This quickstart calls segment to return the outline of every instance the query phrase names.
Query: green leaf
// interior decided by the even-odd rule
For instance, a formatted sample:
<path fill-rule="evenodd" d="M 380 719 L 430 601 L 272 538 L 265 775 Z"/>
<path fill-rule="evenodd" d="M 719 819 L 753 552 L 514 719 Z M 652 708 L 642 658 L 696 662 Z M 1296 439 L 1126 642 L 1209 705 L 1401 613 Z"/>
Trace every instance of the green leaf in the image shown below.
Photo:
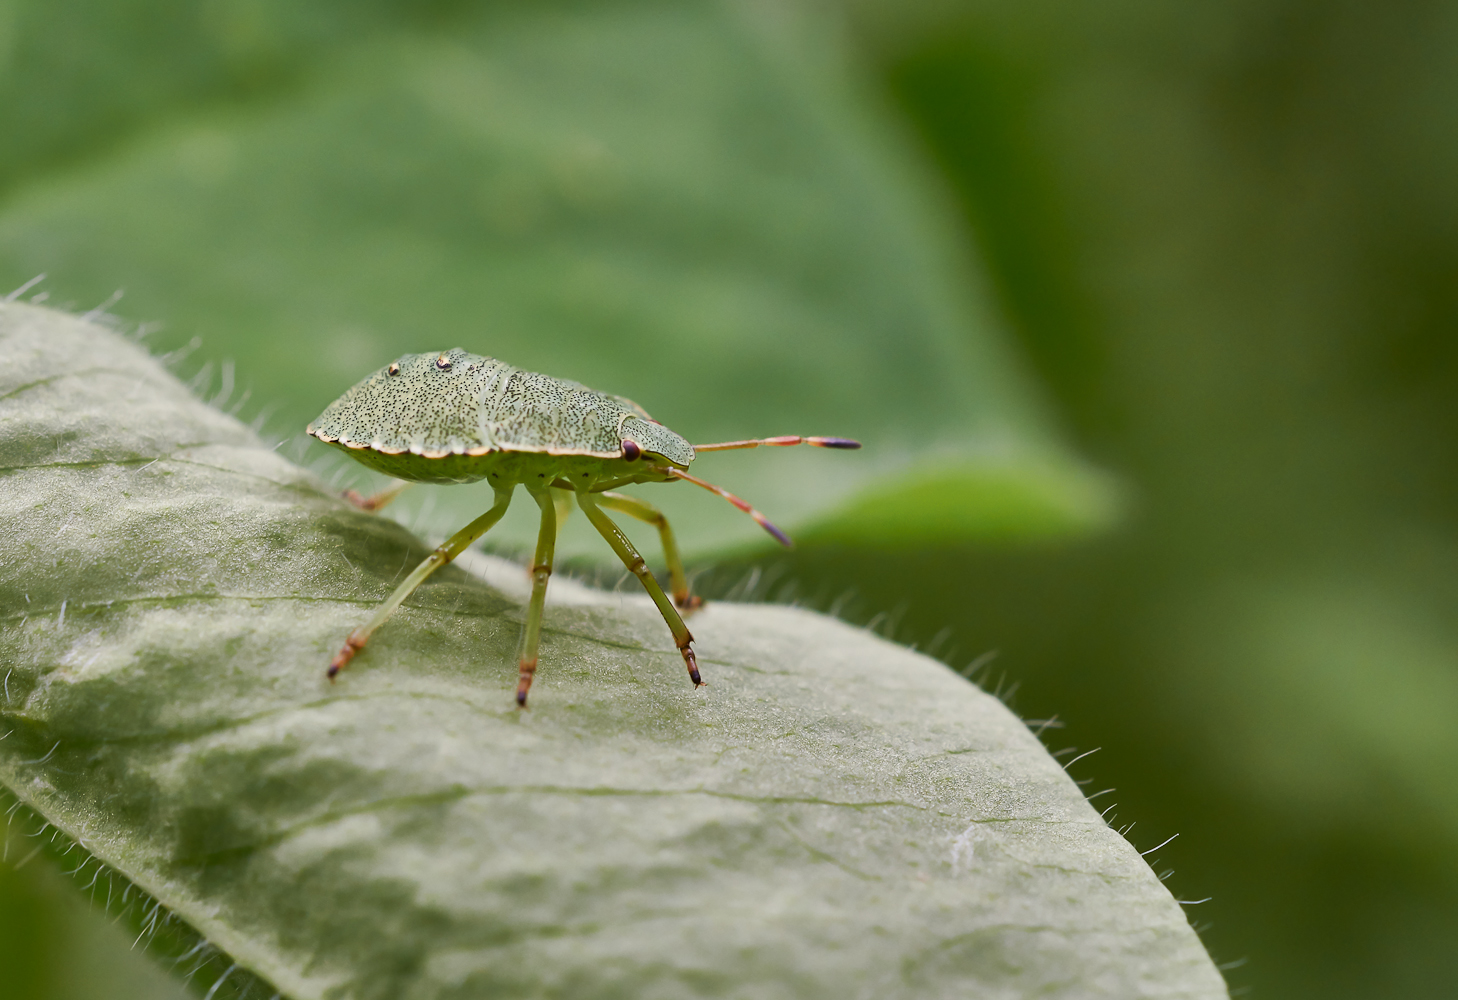
<path fill-rule="evenodd" d="M 314 475 L 280 458 L 238 422 L 200 403 L 138 347 L 83 321 L 31 306 L 0 306 L 0 506 L 8 529 L 0 546 L 0 660 L 6 667 L 0 722 L 0 785 L 290 998 L 530 996 L 1224 996 L 1221 980 L 1175 902 L 1132 847 L 1106 826 L 1073 782 L 1004 706 L 940 664 L 833 620 L 794 608 L 714 603 L 691 619 L 709 688 L 692 690 L 665 628 L 646 598 L 554 581 L 532 711 L 513 708 L 514 656 L 527 581 L 520 567 L 483 556 L 439 572 L 375 638 L 337 685 L 323 680 L 328 655 L 425 548 L 398 524 L 342 504 Z"/>
<path fill-rule="evenodd" d="M 227 104 L 136 98 L 134 139 L 102 147 L 82 166 L 17 187 L 0 213 L 0 274 L 18 283 L 48 271 L 54 295 L 92 305 L 124 286 L 128 313 L 168 325 L 157 345 L 174 348 L 200 335 L 207 358 L 235 360 L 237 384 L 278 405 L 276 425 L 293 434 L 354 382 L 400 353 L 460 346 L 636 399 L 658 418 L 697 442 L 797 433 L 859 437 L 868 447 L 856 456 L 802 450 L 711 455 L 701 469 L 793 531 L 871 545 L 1060 537 L 1107 525 L 1115 509 L 1108 483 L 1065 451 L 976 286 L 976 270 L 953 234 L 952 213 L 821 22 L 769 17 L 748 5 L 626 3 L 470 10 L 447 22 L 403 22 L 394 34 L 371 34 L 355 16 L 338 13 L 340 41 L 319 41 L 282 7 L 256 4 L 251 37 L 277 39 L 270 51 L 315 54 L 307 72 L 278 70 L 278 84 Z M 690 554 L 772 542 L 734 510 L 688 487 L 657 491 Z M 410 522 L 444 535 L 489 506 L 489 490 L 457 487 L 414 490 L 400 508 Z M 603 547 L 579 518 L 561 543 L 564 555 L 602 557 Z M 227 91 L 221 76 L 168 76 L 156 90 Z M 535 529 L 528 516 L 503 524 L 502 538 L 527 546 Z M 922 499 L 926 481 L 938 481 L 945 516 L 925 517 Z M 178 29 L 176 45 L 213 45 L 208 34 Z M 985 503 L 987 480 L 1011 503 Z"/>
<path fill-rule="evenodd" d="M 139 918 L 152 903 L 133 888 L 125 905 L 118 898 L 126 884 L 121 877 L 98 869 L 98 863 L 20 804 L 0 785 L 0 808 L 6 819 L 0 826 L 0 961 L 6 1000 L 187 1000 L 192 994 L 181 980 L 151 957 L 159 954 L 159 936 L 154 933 L 146 951 L 133 945 L 143 929 L 126 924 L 125 907 Z M 179 956 L 199 943 L 195 933 L 177 936 L 192 939 L 173 953 Z M 214 1000 L 240 1000 L 220 990 Z M 113 892 L 110 912 L 105 905 L 108 888 Z M 184 930 L 169 920 L 167 929 Z M 188 961 L 181 970 L 185 973 L 194 962 Z"/>

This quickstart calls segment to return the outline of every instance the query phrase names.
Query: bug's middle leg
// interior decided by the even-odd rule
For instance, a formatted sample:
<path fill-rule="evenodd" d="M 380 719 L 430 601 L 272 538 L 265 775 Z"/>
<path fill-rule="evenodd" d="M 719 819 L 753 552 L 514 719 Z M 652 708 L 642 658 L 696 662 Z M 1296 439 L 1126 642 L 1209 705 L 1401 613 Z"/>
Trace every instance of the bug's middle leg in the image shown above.
<path fill-rule="evenodd" d="M 686 665 L 690 677 L 696 687 L 703 684 L 692 645 L 693 638 L 678 612 L 627 537 L 601 508 L 597 496 L 584 490 L 577 493 L 578 503 L 594 526 L 603 536 L 629 570 L 637 576 L 667 623 Z"/>
<path fill-rule="evenodd" d="M 538 653 L 546 590 L 552 570 L 557 526 L 556 506 L 551 492 L 546 489 L 530 490 L 542 513 L 538 540 L 532 567 L 533 584 L 519 659 L 519 679 L 516 697 L 517 705 L 524 708 L 537 666 Z"/>
<path fill-rule="evenodd" d="M 702 598 L 691 595 L 681 556 L 672 529 L 663 513 L 655 506 L 638 498 L 614 492 L 604 492 L 596 495 L 602 506 L 620 511 L 646 523 L 652 524 L 658 529 L 669 572 L 672 595 L 675 605 L 681 609 L 690 610 L 703 606 Z"/>

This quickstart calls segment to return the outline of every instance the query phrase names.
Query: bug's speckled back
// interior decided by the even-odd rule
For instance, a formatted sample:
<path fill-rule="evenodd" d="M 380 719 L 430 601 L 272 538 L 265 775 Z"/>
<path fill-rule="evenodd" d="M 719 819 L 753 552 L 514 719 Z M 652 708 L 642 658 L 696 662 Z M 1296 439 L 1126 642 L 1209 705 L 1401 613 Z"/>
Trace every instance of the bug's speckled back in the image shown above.
<path fill-rule="evenodd" d="M 689 441 L 653 420 L 632 401 L 590 389 L 575 382 L 517 369 L 500 361 L 456 348 L 446 352 L 408 355 L 363 379 L 333 403 L 309 427 L 309 433 L 323 441 L 392 454 L 410 453 L 427 457 L 509 451 L 616 458 L 623 456 L 623 439 L 635 440 L 644 452 L 656 454 L 684 467 L 695 457 Z"/>

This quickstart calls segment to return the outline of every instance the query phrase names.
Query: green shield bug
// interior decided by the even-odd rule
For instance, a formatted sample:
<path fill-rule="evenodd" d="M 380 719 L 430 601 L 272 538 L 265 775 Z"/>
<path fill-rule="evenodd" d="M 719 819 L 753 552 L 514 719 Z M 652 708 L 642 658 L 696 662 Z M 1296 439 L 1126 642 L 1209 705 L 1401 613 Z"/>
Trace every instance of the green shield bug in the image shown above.
<path fill-rule="evenodd" d="M 392 593 L 366 624 L 352 631 L 326 671 L 331 681 L 366 644 L 370 636 L 429 575 L 455 558 L 501 519 L 518 484 L 523 486 L 541 508 L 540 530 L 531 572 L 533 582 L 519 661 L 517 704 L 524 707 L 536 668 L 546 588 L 552 569 L 557 526 L 556 499 L 574 495 L 587 518 L 646 589 L 668 625 L 695 687 L 702 684 L 690 634 L 678 609 L 691 609 L 701 602 L 691 596 L 674 536 L 663 514 L 653 504 L 613 491 L 624 485 L 685 480 L 717 494 L 747 513 L 783 545 L 791 544 L 785 535 L 745 501 L 686 472 L 698 452 L 806 444 L 828 448 L 859 449 L 859 442 L 841 438 L 791 436 L 693 445 L 625 398 L 591 390 L 578 383 L 517 369 L 500 361 L 456 348 L 447 352 L 405 355 L 357 383 L 308 426 L 307 433 L 378 471 L 407 482 L 464 483 L 488 480 L 496 492 L 493 507 L 443 543 Z M 668 566 L 673 598 L 671 602 L 644 561 L 604 507 L 657 526 Z M 371 510 L 384 502 L 363 502 Z"/>

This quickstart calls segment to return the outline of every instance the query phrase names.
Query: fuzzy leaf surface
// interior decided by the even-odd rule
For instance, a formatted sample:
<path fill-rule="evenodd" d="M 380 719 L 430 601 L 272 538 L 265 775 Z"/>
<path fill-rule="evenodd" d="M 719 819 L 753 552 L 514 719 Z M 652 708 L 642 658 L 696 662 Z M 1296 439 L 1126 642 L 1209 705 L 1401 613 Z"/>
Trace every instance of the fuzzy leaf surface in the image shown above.
<path fill-rule="evenodd" d="M 480 555 L 437 574 L 380 632 L 335 686 L 323 680 L 329 654 L 426 548 L 395 522 L 343 505 L 315 477 L 268 450 L 242 424 L 205 405 L 136 345 L 76 318 L 30 306 L 0 305 L 0 503 L 8 530 L 0 543 L 0 657 L 6 676 L 0 722 L 0 784 L 250 970 L 293 999 L 511 997 L 1220 997 L 1224 987 L 1181 910 L 1133 848 L 1110 829 L 1028 730 L 997 701 L 935 661 L 823 616 L 785 607 L 712 604 L 690 620 L 709 687 L 692 690 L 666 629 L 647 599 L 555 581 L 531 711 L 513 708 L 514 656 L 527 588 L 522 568 Z"/>

